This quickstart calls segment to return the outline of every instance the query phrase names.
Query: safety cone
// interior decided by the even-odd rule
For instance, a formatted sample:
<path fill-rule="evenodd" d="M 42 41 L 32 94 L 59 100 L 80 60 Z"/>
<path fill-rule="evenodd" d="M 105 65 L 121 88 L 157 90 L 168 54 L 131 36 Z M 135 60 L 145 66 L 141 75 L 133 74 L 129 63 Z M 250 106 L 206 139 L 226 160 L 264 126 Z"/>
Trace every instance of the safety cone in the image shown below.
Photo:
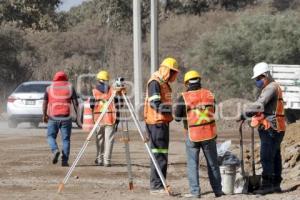
<path fill-rule="evenodd" d="M 92 129 L 94 125 L 93 115 L 92 110 L 90 107 L 90 101 L 89 99 L 85 101 L 84 104 L 83 122 L 83 123 L 82 127 L 83 131 L 88 132 L 90 132 Z"/>

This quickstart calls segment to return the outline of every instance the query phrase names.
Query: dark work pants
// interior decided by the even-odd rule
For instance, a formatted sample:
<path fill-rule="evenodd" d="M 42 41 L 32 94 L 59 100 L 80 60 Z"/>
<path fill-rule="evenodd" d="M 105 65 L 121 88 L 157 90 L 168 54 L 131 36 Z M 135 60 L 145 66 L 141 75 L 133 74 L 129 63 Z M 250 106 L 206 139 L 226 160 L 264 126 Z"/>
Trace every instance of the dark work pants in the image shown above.
<path fill-rule="evenodd" d="M 260 130 L 259 129 L 259 134 L 261 142 L 261 146 L 260 153 L 262 166 L 263 170 L 262 175 L 263 179 L 265 179 L 272 180 L 272 184 L 275 186 L 279 186 L 282 180 L 281 174 L 282 172 L 282 162 L 280 146 L 284 136 L 284 133 L 279 133 L 272 129 L 265 130 L 264 129 Z"/>
<path fill-rule="evenodd" d="M 163 174 L 166 179 L 167 172 L 168 158 L 169 135 L 169 124 L 166 124 L 162 123 L 160 124 L 151 125 L 147 124 L 146 127 L 149 134 L 150 144 L 150 146 L 151 150 L 154 155 Z M 155 190 L 164 188 L 159 176 L 152 161 L 151 162 L 150 183 L 150 188 L 151 190 Z"/>

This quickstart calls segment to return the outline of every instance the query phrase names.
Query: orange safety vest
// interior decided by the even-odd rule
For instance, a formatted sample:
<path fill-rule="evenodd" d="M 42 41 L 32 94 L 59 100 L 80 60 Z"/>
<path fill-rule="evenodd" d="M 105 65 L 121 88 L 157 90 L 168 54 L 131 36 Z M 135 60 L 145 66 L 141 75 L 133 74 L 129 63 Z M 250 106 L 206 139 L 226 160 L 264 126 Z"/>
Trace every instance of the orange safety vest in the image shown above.
<path fill-rule="evenodd" d="M 284 105 L 282 93 L 282 91 L 279 85 L 280 84 L 276 84 L 277 90 L 277 101 L 275 114 L 276 118 L 276 131 L 280 132 L 284 132 L 286 128 L 285 122 Z M 253 116 L 251 122 L 251 126 L 256 127 L 258 127 L 260 124 L 264 126 L 265 130 L 269 129 L 271 127 L 270 122 L 266 119 L 264 115 L 260 113 L 256 114 L 258 115 Z"/>
<path fill-rule="evenodd" d="M 159 97 L 160 99 L 162 104 L 167 105 L 172 105 L 172 100 L 171 95 L 172 91 L 170 86 L 169 86 L 168 82 L 163 81 L 160 77 L 160 74 L 156 71 L 149 80 L 147 84 L 146 95 L 144 109 L 144 115 L 145 121 L 148 125 L 149 124 L 170 123 L 173 119 L 172 114 L 163 114 L 158 112 L 154 109 L 151 107 L 150 103 L 153 97 L 149 97 L 148 94 L 148 87 L 150 82 L 154 80 L 158 82 L 160 86 L 160 95 L 154 95 Z"/>
<path fill-rule="evenodd" d="M 48 96 L 48 114 L 50 117 L 61 116 L 68 116 L 70 115 L 70 111 L 72 94 L 72 86 L 69 82 L 65 81 L 56 81 L 58 82 L 54 82 L 47 88 Z"/>
<path fill-rule="evenodd" d="M 93 115 L 95 123 L 102 112 L 106 104 L 112 95 L 113 94 L 113 90 L 110 88 L 108 92 L 109 93 L 103 93 L 96 89 L 93 89 L 93 95 L 95 99 L 95 106 L 93 110 Z M 115 124 L 116 120 L 116 112 L 114 103 L 112 100 L 112 102 L 109 106 L 103 118 L 100 122 L 103 125 L 111 125 Z"/>
<path fill-rule="evenodd" d="M 205 89 L 199 89 L 199 90 L 184 92 L 182 93 L 186 107 L 188 130 L 189 137 L 192 142 L 199 142 L 208 140 L 212 139 L 216 137 L 216 126 L 214 117 L 215 109 L 214 110 L 215 100 L 213 94 L 209 90 Z"/>

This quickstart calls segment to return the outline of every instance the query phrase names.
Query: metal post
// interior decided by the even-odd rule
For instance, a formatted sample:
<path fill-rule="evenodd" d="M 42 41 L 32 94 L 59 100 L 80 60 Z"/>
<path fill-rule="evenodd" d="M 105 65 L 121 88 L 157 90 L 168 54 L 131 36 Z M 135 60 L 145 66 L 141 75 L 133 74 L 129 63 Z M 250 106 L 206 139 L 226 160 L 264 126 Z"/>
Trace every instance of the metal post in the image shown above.
<path fill-rule="evenodd" d="M 141 34 L 141 0 L 133 0 L 133 38 L 134 42 L 133 46 L 134 68 L 134 84 L 135 104 L 135 109 L 138 114 L 139 112 L 139 106 L 141 105 L 142 89 L 143 86 L 142 81 L 142 56 L 141 39 L 142 41 Z"/>
<path fill-rule="evenodd" d="M 158 66 L 158 0 L 151 0 L 151 74 L 155 72 Z"/>

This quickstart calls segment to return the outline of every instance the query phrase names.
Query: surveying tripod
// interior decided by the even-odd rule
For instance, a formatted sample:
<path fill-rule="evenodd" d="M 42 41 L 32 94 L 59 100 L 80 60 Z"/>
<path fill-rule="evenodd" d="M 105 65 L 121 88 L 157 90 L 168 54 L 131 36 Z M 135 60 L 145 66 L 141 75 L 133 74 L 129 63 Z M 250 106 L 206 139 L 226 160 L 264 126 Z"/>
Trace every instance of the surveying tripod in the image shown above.
<path fill-rule="evenodd" d="M 64 186 L 67 182 L 76 166 L 83 154 L 88 145 L 91 140 L 92 136 L 95 134 L 98 129 L 100 125 L 100 122 L 103 118 L 109 107 L 109 106 L 113 101 L 116 96 L 122 97 L 124 100 L 127 107 L 136 126 L 141 138 L 144 143 L 146 150 L 150 157 L 153 163 L 162 183 L 164 187 L 164 188 L 168 195 L 171 195 L 170 185 L 167 185 L 166 181 L 159 166 L 157 161 L 152 152 L 148 144 L 148 139 L 144 135 L 140 124 L 134 111 L 134 108 L 131 102 L 126 95 L 126 89 L 124 85 L 122 84 L 116 84 L 116 87 L 115 87 L 112 95 L 105 105 L 103 109 L 94 126 L 87 137 L 84 143 L 75 160 L 72 164 L 65 177 L 61 183 L 59 184 L 58 191 L 59 193 L 63 190 Z M 128 143 L 129 141 L 129 137 L 125 138 L 125 142 L 124 140 L 125 146 L 126 156 L 129 178 L 129 189 L 133 189 L 132 176 L 130 160 L 129 147 Z M 128 126 L 127 129 L 127 135 L 128 133 Z"/>

